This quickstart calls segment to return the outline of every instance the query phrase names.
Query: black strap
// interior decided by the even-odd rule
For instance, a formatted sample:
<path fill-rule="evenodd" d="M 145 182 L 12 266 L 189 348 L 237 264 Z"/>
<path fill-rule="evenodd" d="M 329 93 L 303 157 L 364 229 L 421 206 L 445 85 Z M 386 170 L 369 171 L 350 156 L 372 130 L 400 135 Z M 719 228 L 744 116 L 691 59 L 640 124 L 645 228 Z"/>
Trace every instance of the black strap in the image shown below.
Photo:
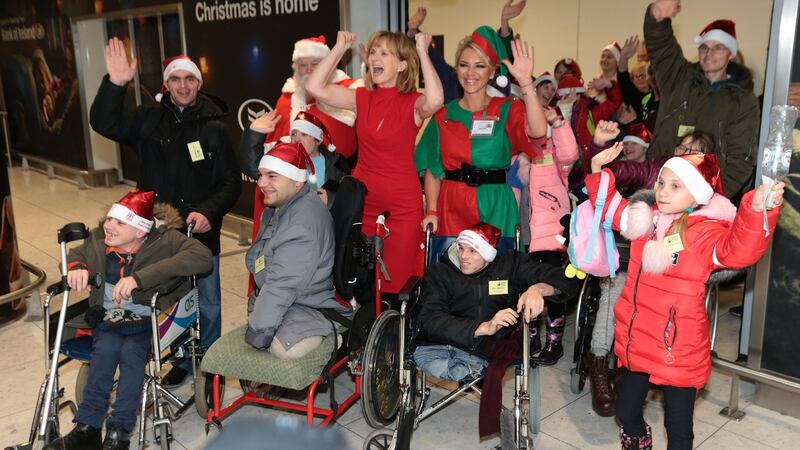
<path fill-rule="evenodd" d="M 485 184 L 506 184 L 506 174 L 505 170 L 486 170 L 478 169 L 464 164 L 461 169 L 457 169 L 450 171 L 445 171 L 445 179 L 448 180 L 462 182 L 470 186 L 476 187 Z"/>

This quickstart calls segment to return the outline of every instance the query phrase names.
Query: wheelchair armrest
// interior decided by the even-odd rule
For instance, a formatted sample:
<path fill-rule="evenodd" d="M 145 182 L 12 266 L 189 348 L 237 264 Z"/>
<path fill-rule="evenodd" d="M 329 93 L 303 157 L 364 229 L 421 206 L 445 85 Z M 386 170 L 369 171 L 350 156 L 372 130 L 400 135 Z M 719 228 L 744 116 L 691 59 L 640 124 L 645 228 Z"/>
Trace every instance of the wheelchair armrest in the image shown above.
<path fill-rule="evenodd" d="M 411 276 L 407 281 L 398 293 L 398 299 L 402 302 L 408 302 L 410 299 L 412 294 L 421 283 L 421 278 L 418 276 Z"/>
<path fill-rule="evenodd" d="M 177 277 L 168 281 L 161 286 L 156 289 L 155 293 L 161 296 L 166 295 L 170 293 L 176 289 L 187 280 L 183 277 Z"/>

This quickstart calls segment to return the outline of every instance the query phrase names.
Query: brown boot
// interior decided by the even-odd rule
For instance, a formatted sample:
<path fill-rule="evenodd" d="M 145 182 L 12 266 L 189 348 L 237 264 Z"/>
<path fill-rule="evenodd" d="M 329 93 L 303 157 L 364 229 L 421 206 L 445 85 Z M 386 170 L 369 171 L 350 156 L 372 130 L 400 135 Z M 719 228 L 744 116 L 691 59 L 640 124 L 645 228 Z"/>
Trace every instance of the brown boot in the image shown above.
<path fill-rule="evenodd" d="M 607 366 L 608 362 L 606 356 L 599 357 L 590 353 L 590 373 L 591 383 L 592 405 L 593 410 L 601 417 L 611 417 L 615 415 L 615 400 L 613 391 L 609 379 Z"/>

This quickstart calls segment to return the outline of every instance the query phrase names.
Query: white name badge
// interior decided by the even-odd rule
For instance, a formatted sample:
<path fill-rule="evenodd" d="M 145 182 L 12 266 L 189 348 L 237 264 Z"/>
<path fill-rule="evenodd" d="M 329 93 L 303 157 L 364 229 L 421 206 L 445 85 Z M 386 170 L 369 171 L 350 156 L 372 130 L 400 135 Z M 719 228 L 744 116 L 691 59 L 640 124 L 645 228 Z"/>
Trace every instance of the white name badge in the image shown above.
<path fill-rule="evenodd" d="M 471 132 L 471 137 L 491 137 L 493 133 L 493 129 L 497 121 L 493 118 L 485 118 L 477 119 L 476 117 L 473 121 Z"/>

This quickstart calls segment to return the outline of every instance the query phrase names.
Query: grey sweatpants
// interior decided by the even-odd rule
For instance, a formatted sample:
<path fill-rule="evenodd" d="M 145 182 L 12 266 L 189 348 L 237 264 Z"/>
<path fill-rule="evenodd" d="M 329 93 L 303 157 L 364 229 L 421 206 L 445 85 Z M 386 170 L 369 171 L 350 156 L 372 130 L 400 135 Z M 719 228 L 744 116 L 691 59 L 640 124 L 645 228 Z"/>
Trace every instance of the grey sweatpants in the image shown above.
<path fill-rule="evenodd" d="M 614 279 L 608 278 L 601 279 L 601 295 L 591 340 L 591 352 L 596 356 L 605 356 L 611 351 L 614 338 L 615 321 L 614 318 L 614 307 L 620 295 L 627 276 L 626 272 L 618 272 Z"/>

